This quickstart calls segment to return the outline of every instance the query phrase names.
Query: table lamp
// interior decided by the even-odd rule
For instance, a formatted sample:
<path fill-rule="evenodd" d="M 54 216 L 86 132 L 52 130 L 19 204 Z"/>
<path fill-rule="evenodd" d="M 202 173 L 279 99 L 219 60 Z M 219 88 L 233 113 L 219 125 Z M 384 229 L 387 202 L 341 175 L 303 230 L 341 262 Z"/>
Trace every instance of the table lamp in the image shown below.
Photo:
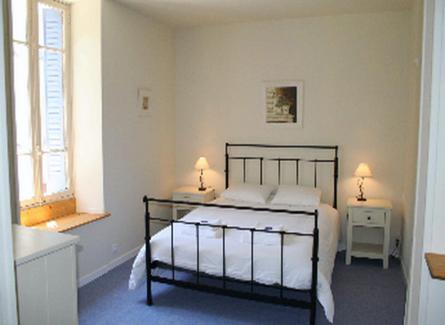
<path fill-rule="evenodd" d="M 366 163 L 360 163 L 355 172 L 355 176 L 359 178 L 358 179 L 357 183 L 359 188 L 359 195 L 357 196 L 357 200 L 360 201 L 364 201 L 368 200 L 364 197 L 363 189 L 364 179 L 370 177 L 372 177 L 372 173 L 369 167 Z"/>
<path fill-rule="evenodd" d="M 205 191 L 206 189 L 206 187 L 204 187 L 203 178 L 203 170 L 208 169 L 209 169 L 209 165 L 206 158 L 205 157 L 201 157 L 196 161 L 195 165 L 195 169 L 200 170 L 200 175 L 199 180 L 200 184 L 199 191 Z"/>

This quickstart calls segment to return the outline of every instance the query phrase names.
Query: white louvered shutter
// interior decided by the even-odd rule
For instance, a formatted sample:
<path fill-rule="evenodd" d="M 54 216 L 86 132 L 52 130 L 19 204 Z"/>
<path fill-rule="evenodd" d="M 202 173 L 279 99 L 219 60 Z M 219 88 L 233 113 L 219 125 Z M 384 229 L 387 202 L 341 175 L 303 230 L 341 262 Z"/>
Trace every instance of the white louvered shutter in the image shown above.
<path fill-rule="evenodd" d="M 57 8 L 49 6 L 45 4 L 39 4 L 39 28 L 40 93 L 41 133 L 42 155 L 42 189 L 43 195 L 49 195 L 68 190 L 67 177 L 67 154 L 65 140 L 65 109 L 64 86 L 64 70 L 63 31 L 63 11 Z"/>

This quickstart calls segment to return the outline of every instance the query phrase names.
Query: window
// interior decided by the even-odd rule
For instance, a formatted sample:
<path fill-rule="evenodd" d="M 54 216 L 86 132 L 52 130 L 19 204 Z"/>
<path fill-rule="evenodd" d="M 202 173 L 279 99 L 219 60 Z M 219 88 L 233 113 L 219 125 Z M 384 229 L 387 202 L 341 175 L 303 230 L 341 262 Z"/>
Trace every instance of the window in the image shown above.
<path fill-rule="evenodd" d="M 71 172 L 69 132 L 70 126 L 68 62 L 69 58 L 67 32 L 69 28 L 69 6 L 54 0 L 13 0 L 12 6 L 13 47 L 15 111 L 18 164 L 19 194 L 22 205 L 38 204 L 48 201 L 71 196 L 70 176 Z"/>

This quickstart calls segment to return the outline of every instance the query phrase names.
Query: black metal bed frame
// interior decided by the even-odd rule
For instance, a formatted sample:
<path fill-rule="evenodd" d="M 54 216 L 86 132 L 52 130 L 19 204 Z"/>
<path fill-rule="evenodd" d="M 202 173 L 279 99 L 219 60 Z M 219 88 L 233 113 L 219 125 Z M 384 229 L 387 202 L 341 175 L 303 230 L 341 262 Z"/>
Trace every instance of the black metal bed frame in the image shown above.
<path fill-rule="evenodd" d="M 311 325 L 315 324 L 317 300 L 319 232 L 318 223 L 318 210 L 311 211 L 262 208 L 246 206 L 224 205 L 152 198 L 144 196 L 143 201 L 145 208 L 145 232 L 147 283 L 146 292 L 147 304 L 152 306 L 152 281 L 196 290 L 240 298 L 296 307 L 310 310 L 310 317 L 309 321 Z M 314 217 L 314 227 L 312 233 L 280 231 L 224 225 L 215 225 L 197 222 L 151 217 L 150 212 L 150 202 L 164 204 L 176 204 L 200 207 L 212 207 L 222 209 L 229 209 L 290 214 L 302 214 Z M 246 182 L 246 160 L 259 160 L 259 183 L 263 185 L 263 165 L 265 160 L 278 161 L 278 183 L 281 183 L 281 162 L 292 161 L 296 163 L 296 184 L 299 184 L 299 162 L 309 162 L 314 164 L 314 187 L 317 187 L 317 164 L 322 163 L 332 163 L 334 168 L 334 190 L 333 205 L 335 209 L 337 205 L 338 161 L 338 146 L 299 145 L 234 144 L 225 143 L 225 187 L 229 187 L 229 160 L 243 160 L 243 181 Z M 285 287 L 283 282 L 284 276 L 284 258 L 283 254 L 284 246 L 284 236 L 294 236 L 313 237 L 312 256 L 312 272 L 310 289 L 304 290 Z M 280 284 L 268 285 L 257 282 L 254 278 L 254 234 L 259 232 L 279 234 L 280 238 Z M 236 279 L 226 276 L 226 230 L 250 231 L 250 281 Z M 222 276 L 216 276 L 200 271 L 200 227 L 220 228 L 222 232 L 221 248 L 222 252 Z M 284 148 L 330 150 L 334 152 L 334 159 L 310 159 L 282 157 L 274 158 L 268 158 L 261 156 L 230 156 L 229 147 L 271 148 Z M 195 226 L 196 236 L 196 270 L 188 270 L 175 266 L 174 237 L 174 224 L 186 224 Z M 166 264 L 159 261 L 152 261 L 150 242 L 150 221 L 166 222 L 170 224 L 171 238 L 170 244 L 171 258 L 170 264 Z M 192 273 L 195 277 L 195 283 L 178 279 L 174 276 L 176 271 Z M 292 291 L 309 293 L 309 301 L 285 296 L 285 291 Z M 255 292 L 255 287 L 275 288 L 279 290 L 279 296 L 272 295 Z M 249 284 L 249 291 L 231 289 L 226 286 L 228 282 Z M 171 270 L 171 277 L 152 275 L 152 269 L 161 268 Z M 202 283 L 201 278 L 207 278 L 219 280 L 222 285 L 216 286 Z"/>

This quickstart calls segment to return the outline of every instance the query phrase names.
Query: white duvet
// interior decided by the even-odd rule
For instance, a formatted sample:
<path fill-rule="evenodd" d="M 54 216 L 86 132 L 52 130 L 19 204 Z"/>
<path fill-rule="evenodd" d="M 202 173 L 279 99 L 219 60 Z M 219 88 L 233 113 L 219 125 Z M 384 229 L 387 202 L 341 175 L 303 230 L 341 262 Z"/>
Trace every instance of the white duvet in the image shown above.
<path fill-rule="evenodd" d="M 312 233 L 314 224 L 313 216 L 287 214 L 201 207 L 192 211 L 181 220 L 198 222 L 205 220 L 210 223 L 214 220 L 232 226 L 263 228 L 267 226 L 281 227 L 285 231 Z M 327 319 L 332 323 L 334 314 L 334 303 L 330 286 L 339 236 L 340 222 L 337 210 L 326 204 L 322 204 L 318 207 L 319 213 L 319 227 L 320 231 L 318 291 L 318 300 L 324 308 Z M 311 269 L 312 237 L 306 237 L 286 235 L 284 241 L 284 274 L 283 278 L 284 286 L 299 289 L 310 289 L 311 279 Z M 226 230 L 226 276 L 244 280 L 250 280 L 251 273 L 250 262 L 250 241 L 246 240 L 246 231 L 234 230 Z M 280 245 L 269 244 L 274 241 L 254 240 L 254 281 L 266 284 L 280 284 Z M 196 237 L 186 228 L 191 226 L 180 224 L 174 224 L 174 242 L 175 266 L 192 270 L 196 270 Z M 201 236 L 200 241 L 200 271 L 215 275 L 222 275 L 222 238 L 217 234 L 213 236 Z M 171 228 L 167 227 L 152 237 L 151 242 L 152 259 L 171 264 L 171 252 L 170 242 Z M 134 289 L 144 282 L 146 278 L 145 261 L 145 244 L 135 259 L 129 281 L 129 288 Z M 315 208 L 255 204 L 256 207 L 265 207 L 276 209 L 314 210 Z M 249 206 L 249 203 L 230 200 L 220 198 L 212 203 Z M 272 233 L 264 236 L 277 236 Z"/>

